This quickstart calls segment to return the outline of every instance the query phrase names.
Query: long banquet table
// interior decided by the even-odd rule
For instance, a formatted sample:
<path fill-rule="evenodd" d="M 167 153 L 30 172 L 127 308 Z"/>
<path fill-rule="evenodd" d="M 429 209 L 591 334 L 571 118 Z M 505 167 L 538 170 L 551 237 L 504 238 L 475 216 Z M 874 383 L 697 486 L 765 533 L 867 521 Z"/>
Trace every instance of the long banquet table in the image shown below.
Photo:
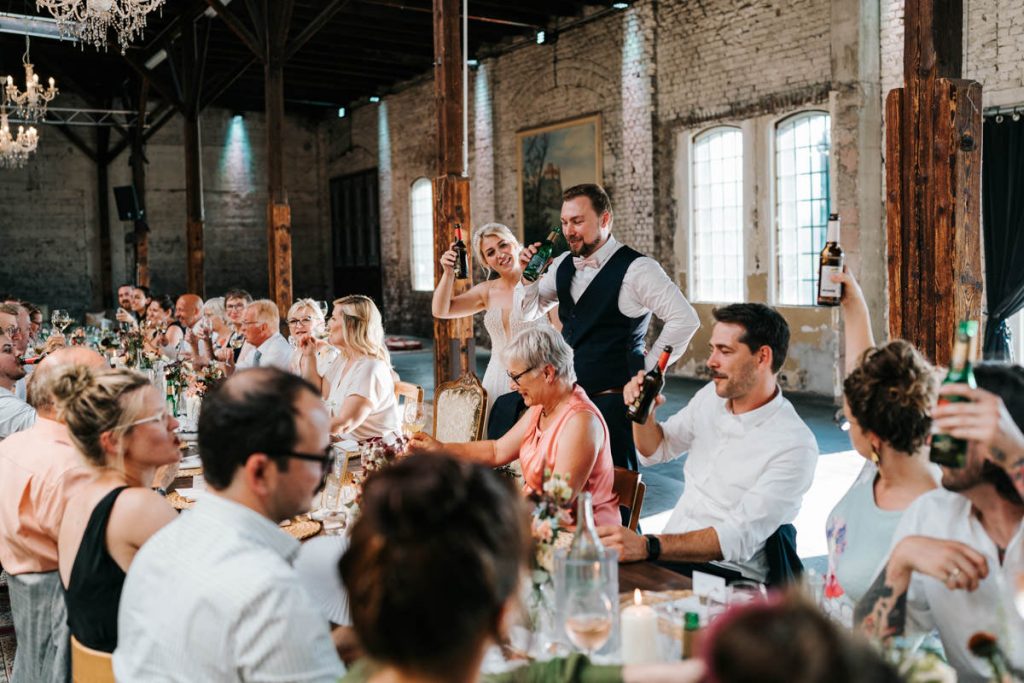
<path fill-rule="evenodd" d="M 638 588 L 645 591 L 659 591 L 692 590 L 692 579 L 650 562 L 620 563 L 618 570 L 619 593 L 631 593 Z"/>

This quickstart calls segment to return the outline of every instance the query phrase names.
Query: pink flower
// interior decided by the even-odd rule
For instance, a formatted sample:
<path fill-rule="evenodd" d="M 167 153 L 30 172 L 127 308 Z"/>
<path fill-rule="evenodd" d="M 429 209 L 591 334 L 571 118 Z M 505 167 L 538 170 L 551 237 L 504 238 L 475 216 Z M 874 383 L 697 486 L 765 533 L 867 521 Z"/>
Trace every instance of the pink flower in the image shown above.
<path fill-rule="evenodd" d="M 550 542 L 553 537 L 553 532 L 550 520 L 548 518 L 541 521 L 535 519 L 533 525 L 533 536 L 541 542 Z"/>
<path fill-rule="evenodd" d="M 824 593 L 825 597 L 832 599 L 838 598 L 844 595 L 844 591 L 839 583 L 835 574 L 830 572 L 825 582 Z"/>

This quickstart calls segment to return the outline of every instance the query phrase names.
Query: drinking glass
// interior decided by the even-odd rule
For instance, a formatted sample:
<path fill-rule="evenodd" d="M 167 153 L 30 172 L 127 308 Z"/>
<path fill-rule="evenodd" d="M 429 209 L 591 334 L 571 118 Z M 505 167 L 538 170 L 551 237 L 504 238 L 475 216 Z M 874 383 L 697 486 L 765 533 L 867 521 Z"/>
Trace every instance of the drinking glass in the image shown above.
<path fill-rule="evenodd" d="M 612 605 L 606 594 L 602 583 L 596 582 L 589 585 L 581 586 L 570 592 L 566 606 L 565 630 L 572 643 L 582 650 L 590 657 L 607 642 L 611 634 L 613 622 Z"/>
<path fill-rule="evenodd" d="M 59 332 L 63 334 L 65 330 L 73 321 L 66 309 L 56 309 L 52 312 L 51 321 L 54 327 L 58 328 Z"/>
<path fill-rule="evenodd" d="M 737 580 L 727 586 L 726 591 L 726 599 L 727 605 L 731 608 L 738 605 L 743 605 L 765 599 L 767 595 L 765 587 L 761 583 L 750 580 Z"/>
<path fill-rule="evenodd" d="M 410 401 L 404 405 L 403 414 L 403 433 L 408 437 L 422 430 L 425 425 L 425 411 L 423 402 L 414 402 Z"/>

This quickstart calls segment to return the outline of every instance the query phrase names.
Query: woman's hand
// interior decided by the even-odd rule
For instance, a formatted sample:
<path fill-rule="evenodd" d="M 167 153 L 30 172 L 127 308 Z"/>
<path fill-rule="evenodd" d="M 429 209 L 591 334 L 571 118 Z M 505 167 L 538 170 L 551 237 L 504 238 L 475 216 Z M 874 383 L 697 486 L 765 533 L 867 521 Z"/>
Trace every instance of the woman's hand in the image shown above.
<path fill-rule="evenodd" d="M 987 576 L 989 571 L 986 558 L 971 547 L 959 542 L 921 536 L 907 536 L 894 547 L 889 562 L 890 569 L 901 573 L 912 571 L 930 576 L 942 582 L 950 589 L 976 590 L 981 580 Z"/>
<path fill-rule="evenodd" d="M 295 334 L 296 346 L 300 351 L 302 356 L 307 359 L 314 359 L 317 351 L 317 342 L 309 332 L 301 332 Z"/>
<path fill-rule="evenodd" d="M 842 290 L 841 305 L 845 308 L 855 305 L 861 304 L 865 302 L 864 296 L 861 288 L 859 284 L 852 274 L 844 268 L 843 273 L 834 273 L 829 277 L 833 283 L 843 284 Z"/>
<path fill-rule="evenodd" d="M 453 273 L 457 262 L 458 256 L 454 249 L 455 242 L 452 242 L 449 249 L 443 253 L 440 259 L 440 263 L 443 269 L 445 274 L 449 274 Z"/>

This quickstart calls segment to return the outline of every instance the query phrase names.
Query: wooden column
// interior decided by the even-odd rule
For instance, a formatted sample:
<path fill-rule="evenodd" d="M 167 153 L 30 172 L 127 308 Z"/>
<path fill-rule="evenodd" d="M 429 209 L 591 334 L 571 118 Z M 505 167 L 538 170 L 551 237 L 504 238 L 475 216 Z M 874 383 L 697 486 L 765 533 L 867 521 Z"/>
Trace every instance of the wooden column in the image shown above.
<path fill-rule="evenodd" d="M 132 182 L 143 219 L 135 222 L 134 244 L 135 264 L 135 284 L 150 287 L 149 240 L 149 232 L 145 209 L 146 205 L 145 134 L 145 119 L 148 96 L 148 81 L 143 79 L 140 85 L 140 91 L 137 109 L 139 113 L 136 125 L 131 132 L 131 141 L 130 164 L 132 171 Z"/>
<path fill-rule="evenodd" d="M 462 90 L 463 84 L 460 11 L 460 0 L 433 0 L 435 72 L 435 101 L 438 129 L 437 177 L 433 180 L 434 213 L 435 285 L 443 272 L 438 262 L 441 254 L 447 250 L 454 237 L 454 223 L 461 223 L 465 239 L 469 248 L 471 227 L 469 179 L 464 177 L 463 144 L 464 131 Z M 475 373 L 475 355 L 473 345 L 473 318 L 468 317 L 458 320 L 434 320 L 435 386 L 464 373 Z M 461 293 L 472 287 L 472 264 L 469 279 L 455 282 L 454 293 Z"/>
<path fill-rule="evenodd" d="M 267 19 L 263 29 L 266 52 L 264 61 L 265 103 L 267 139 L 268 197 L 268 265 L 270 298 L 276 302 L 282 315 L 288 310 L 292 300 L 292 274 L 291 215 L 284 178 L 283 161 L 283 134 L 284 112 L 283 73 L 287 26 L 282 27 L 279 22 L 288 20 L 282 15 L 285 3 L 274 2 L 269 6 L 264 4 L 263 16 Z"/>
<path fill-rule="evenodd" d="M 905 7 L 904 87 L 890 92 L 886 100 L 886 167 L 890 337 L 910 340 L 936 363 L 948 364 L 958 319 L 981 319 L 983 288 L 980 235 L 981 84 L 961 79 L 963 0 L 907 0 Z"/>
<path fill-rule="evenodd" d="M 201 137 L 198 90 L 200 60 L 196 47 L 196 27 L 192 21 L 182 27 L 184 59 L 182 73 L 182 91 L 185 97 L 184 126 L 186 195 L 187 287 L 187 291 L 205 298 L 204 256 L 204 213 L 201 153 Z"/>
<path fill-rule="evenodd" d="M 101 304 L 104 309 L 111 308 L 114 302 L 112 276 L 112 242 L 110 234 L 110 227 L 108 157 L 111 129 L 105 126 L 99 126 L 96 131 L 97 200 L 98 204 L 99 235 L 100 243 Z"/>

